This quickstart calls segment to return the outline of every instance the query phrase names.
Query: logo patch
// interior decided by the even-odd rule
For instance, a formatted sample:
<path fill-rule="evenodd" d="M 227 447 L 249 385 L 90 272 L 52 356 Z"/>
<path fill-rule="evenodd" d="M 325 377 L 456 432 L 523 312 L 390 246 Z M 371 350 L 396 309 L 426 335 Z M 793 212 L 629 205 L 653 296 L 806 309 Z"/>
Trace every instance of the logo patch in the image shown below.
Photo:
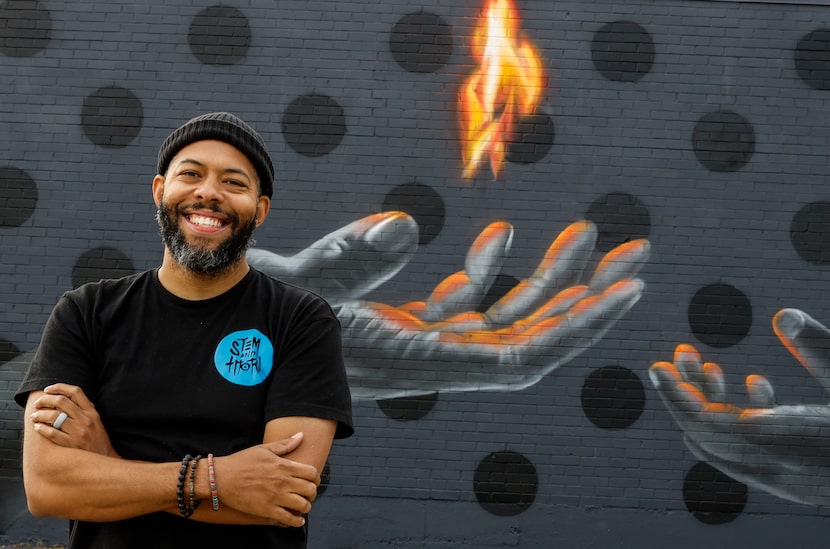
<path fill-rule="evenodd" d="M 255 329 L 234 332 L 224 337 L 217 347 L 214 356 L 214 363 L 217 370 L 226 380 L 237 385 L 250 386 L 258 385 L 266 379 L 272 368 L 274 351 L 272 343 L 259 331 Z"/>

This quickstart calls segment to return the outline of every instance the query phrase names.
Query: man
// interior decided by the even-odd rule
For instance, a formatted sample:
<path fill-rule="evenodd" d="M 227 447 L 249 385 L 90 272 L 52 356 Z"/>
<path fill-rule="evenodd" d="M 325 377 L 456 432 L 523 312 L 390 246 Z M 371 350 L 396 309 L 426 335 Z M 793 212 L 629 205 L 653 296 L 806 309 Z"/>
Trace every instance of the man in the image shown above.
<path fill-rule="evenodd" d="M 247 124 L 229 113 L 212 113 L 192 119 L 173 132 L 161 146 L 152 190 L 165 249 L 160 268 L 124 278 L 86 285 L 63 295 L 51 315 L 29 370 L 15 399 L 26 406 L 23 451 L 23 477 L 30 511 L 36 516 L 53 516 L 71 519 L 69 547 L 280 547 L 305 547 L 307 535 L 305 516 L 309 512 L 334 438 L 351 435 L 351 399 L 343 365 L 339 322 L 327 303 L 316 295 L 268 277 L 249 266 L 245 257 L 254 231 L 268 216 L 274 169 L 262 138 Z"/>

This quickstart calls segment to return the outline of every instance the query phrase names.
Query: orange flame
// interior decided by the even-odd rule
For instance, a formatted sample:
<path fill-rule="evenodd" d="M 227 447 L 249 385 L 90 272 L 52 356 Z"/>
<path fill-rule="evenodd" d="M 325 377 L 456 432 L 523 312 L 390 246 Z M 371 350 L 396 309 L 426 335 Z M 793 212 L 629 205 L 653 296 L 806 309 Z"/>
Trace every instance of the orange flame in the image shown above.
<path fill-rule="evenodd" d="M 473 43 L 474 54 L 480 61 L 480 67 L 467 78 L 459 94 L 462 136 L 463 177 L 468 180 L 475 175 L 482 161 L 489 156 L 492 173 L 497 178 L 505 162 L 506 150 L 520 117 L 533 114 L 543 88 L 542 62 L 539 55 L 530 42 L 524 39 L 520 29 L 517 12 L 511 0 L 489 0 L 488 6 L 475 33 Z"/>

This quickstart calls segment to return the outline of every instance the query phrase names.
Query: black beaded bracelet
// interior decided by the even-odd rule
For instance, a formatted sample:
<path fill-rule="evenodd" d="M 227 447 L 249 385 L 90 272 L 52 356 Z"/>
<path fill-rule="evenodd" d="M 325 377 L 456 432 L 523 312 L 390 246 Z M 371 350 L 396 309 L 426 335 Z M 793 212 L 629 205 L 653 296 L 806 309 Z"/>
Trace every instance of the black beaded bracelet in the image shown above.
<path fill-rule="evenodd" d="M 197 455 L 192 461 L 189 482 L 189 514 L 188 516 L 193 514 L 201 503 L 201 500 L 196 500 L 195 495 L 195 475 L 198 462 L 202 457 L 201 455 Z"/>
<path fill-rule="evenodd" d="M 187 473 L 188 466 L 193 458 L 189 453 L 183 459 L 179 473 L 177 485 L 177 500 L 179 512 L 186 518 L 193 514 L 188 508 L 185 501 L 184 484 Z"/>

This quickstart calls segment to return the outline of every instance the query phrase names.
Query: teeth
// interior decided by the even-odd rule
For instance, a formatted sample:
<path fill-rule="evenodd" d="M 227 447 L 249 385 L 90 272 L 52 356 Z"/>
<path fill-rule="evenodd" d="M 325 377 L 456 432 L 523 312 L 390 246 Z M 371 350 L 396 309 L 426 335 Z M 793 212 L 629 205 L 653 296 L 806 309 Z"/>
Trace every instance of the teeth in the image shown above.
<path fill-rule="evenodd" d="M 204 216 L 196 215 L 192 215 L 188 217 L 192 224 L 198 225 L 203 227 L 218 228 L 222 226 L 222 223 L 218 220 L 214 218 Z"/>

